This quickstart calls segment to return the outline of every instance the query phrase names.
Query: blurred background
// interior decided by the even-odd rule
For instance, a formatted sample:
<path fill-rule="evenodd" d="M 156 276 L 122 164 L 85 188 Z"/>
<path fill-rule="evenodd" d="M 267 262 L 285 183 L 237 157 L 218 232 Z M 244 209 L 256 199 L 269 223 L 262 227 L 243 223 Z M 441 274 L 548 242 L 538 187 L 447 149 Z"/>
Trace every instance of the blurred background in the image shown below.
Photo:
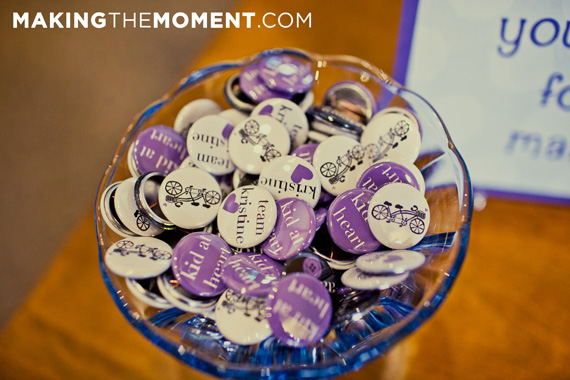
<path fill-rule="evenodd" d="M 0 183 L 0 258 L 0 327 L 5 323 L 31 290 L 78 219 L 93 210 L 96 188 L 126 128 L 138 112 L 172 88 L 184 70 L 215 36 L 216 29 L 114 29 L 110 27 L 99 29 L 12 29 L 12 13 L 61 12 L 161 12 L 194 12 L 231 11 L 237 2 L 229 0 L 212 0 L 205 2 L 174 0 L 164 4 L 149 0 L 142 0 L 128 4 L 109 0 L 85 1 L 60 0 L 56 2 L 3 0 L 0 4 L 0 74 L 0 88 L 4 98 L 0 104 L 0 160 L 5 170 Z M 93 245 L 97 241 L 93 231 Z"/>

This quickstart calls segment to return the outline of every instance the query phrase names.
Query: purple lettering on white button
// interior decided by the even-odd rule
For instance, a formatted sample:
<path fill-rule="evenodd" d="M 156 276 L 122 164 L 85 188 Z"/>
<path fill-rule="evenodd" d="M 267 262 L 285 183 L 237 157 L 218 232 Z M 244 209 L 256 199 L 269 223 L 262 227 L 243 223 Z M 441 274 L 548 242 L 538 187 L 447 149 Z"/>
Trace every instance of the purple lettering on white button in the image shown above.
<path fill-rule="evenodd" d="M 212 297 L 220 294 L 227 288 L 225 284 L 222 280 L 223 265 L 228 258 L 232 256 L 232 252 L 229 246 L 223 239 L 216 235 L 210 233 L 200 232 L 194 232 L 182 238 L 174 248 L 172 267 L 173 272 L 180 285 L 185 288 L 188 292 L 201 297 Z"/>
<path fill-rule="evenodd" d="M 264 254 L 254 253 L 240 253 L 231 257 L 224 263 L 222 279 L 229 288 L 240 294 L 256 297 L 262 297 L 267 295 L 270 291 L 272 287 L 272 283 L 280 277 L 283 265 L 271 259 Z"/>
<path fill-rule="evenodd" d="M 129 167 L 137 171 L 137 173 L 131 173 L 137 177 L 142 174 L 154 171 L 158 171 L 167 174 L 179 167 L 182 162 L 188 155 L 185 139 L 172 128 L 164 125 L 156 125 L 142 131 L 133 142 L 131 159 L 133 164 Z"/>
<path fill-rule="evenodd" d="M 284 55 L 277 56 L 267 56 L 260 60 L 257 66 L 259 70 L 259 76 L 270 89 L 293 94 L 306 92 L 312 87 L 314 80 L 314 75 L 312 72 L 310 64 L 302 62 L 290 56 Z"/>
<path fill-rule="evenodd" d="M 264 81 L 259 76 L 259 70 L 256 63 L 244 68 L 241 72 L 239 78 L 239 84 L 242 91 L 252 100 L 257 103 L 259 103 L 265 100 L 278 97 L 283 98 L 290 99 L 294 94 L 273 90 L 267 87 Z"/>
<path fill-rule="evenodd" d="M 268 238 L 261 245 L 263 252 L 268 256 L 277 260 L 285 260 L 294 255 L 301 252 L 309 246 L 315 236 L 316 228 L 316 220 L 314 212 L 312 208 L 306 201 L 295 198 L 287 198 L 277 201 L 278 215 L 274 230 L 270 234 Z"/>
<path fill-rule="evenodd" d="M 356 185 L 359 188 L 367 189 L 375 192 L 386 184 L 393 183 L 406 183 L 420 190 L 420 186 L 417 179 L 410 169 L 403 165 L 395 162 L 385 161 L 374 163 L 370 168 L 366 169 L 358 181 Z"/>
<path fill-rule="evenodd" d="M 368 224 L 368 206 L 374 194 L 372 191 L 364 189 L 352 189 L 341 194 L 333 201 L 329 207 L 327 218 L 327 227 L 331 237 L 335 244 L 342 249 L 348 252 L 356 254 L 361 254 L 377 250 L 381 245 L 379 241 L 375 238 Z"/>
<path fill-rule="evenodd" d="M 278 280 L 267 300 L 266 317 L 275 336 L 280 342 L 293 347 L 306 347 L 320 340 L 328 330 L 332 315 L 332 302 L 329 292 L 319 280 L 309 274 L 301 273 L 293 273 Z"/>

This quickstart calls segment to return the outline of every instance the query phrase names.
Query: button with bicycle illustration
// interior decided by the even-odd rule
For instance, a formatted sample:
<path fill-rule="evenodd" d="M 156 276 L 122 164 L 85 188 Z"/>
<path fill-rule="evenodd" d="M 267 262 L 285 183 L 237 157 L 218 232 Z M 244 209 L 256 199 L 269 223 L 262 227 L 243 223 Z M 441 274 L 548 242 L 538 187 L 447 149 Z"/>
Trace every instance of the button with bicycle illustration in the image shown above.
<path fill-rule="evenodd" d="M 266 240 L 261 245 L 263 252 L 268 256 L 276 260 L 285 260 L 307 248 L 313 240 L 316 230 L 316 220 L 314 212 L 311 206 L 305 200 L 294 198 L 285 198 L 277 201 L 278 215 L 275 227 Z"/>
<path fill-rule="evenodd" d="M 228 289 L 221 296 L 216 304 L 215 313 L 216 325 L 221 334 L 231 342 L 242 345 L 251 345 L 259 343 L 272 335 L 272 330 L 265 316 L 266 301 L 265 298 L 250 297 Z"/>
<path fill-rule="evenodd" d="M 369 204 L 375 192 L 364 189 L 351 189 L 336 197 L 329 207 L 327 217 L 327 227 L 330 235 L 334 243 L 344 251 L 356 254 L 364 254 L 379 249 L 381 245 L 372 232 L 367 221 L 368 215 Z"/>
<path fill-rule="evenodd" d="M 179 133 L 182 137 L 186 138 L 189 130 L 197 120 L 205 116 L 221 113 L 221 107 L 213 100 L 206 98 L 200 98 L 192 101 L 185 105 L 178 113 L 175 119 L 173 127 L 175 131 Z"/>
<path fill-rule="evenodd" d="M 277 208 L 276 203 L 272 195 L 264 188 L 257 186 L 245 186 L 237 189 L 230 193 L 225 199 L 218 212 L 217 221 L 218 230 L 223 239 L 229 244 L 234 247 L 243 248 L 251 248 L 261 243 L 269 236 L 275 225 L 277 218 Z"/>
<path fill-rule="evenodd" d="M 227 288 L 222 279 L 222 270 L 224 262 L 233 255 L 230 247 L 223 239 L 216 235 L 210 233 L 200 232 L 194 232 L 187 235 L 179 241 L 173 250 L 172 271 L 181 286 L 193 295 L 201 297 L 213 297 L 219 295 Z"/>
<path fill-rule="evenodd" d="M 259 72 L 259 76 L 268 87 L 273 90 L 293 94 L 297 94 L 307 92 L 312 87 L 314 80 L 314 75 L 309 63 L 300 61 L 300 60 L 288 55 L 275 55 L 262 58 L 257 65 Z"/>
<path fill-rule="evenodd" d="M 142 279 L 157 276 L 165 272 L 171 265 L 173 254 L 172 248 L 164 242 L 154 237 L 143 237 L 139 236 L 126 238 L 115 243 L 106 250 L 104 261 L 110 271 L 118 276 L 138 279 Z"/>
<path fill-rule="evenodd" d="M 414 270 L 422 266 L 425 262 L 425 256 L 420 252 L 409 250 L 390 250 L 388 251 L 371 252 L 358 257 L 356 261 L 356 267 L 365 273 L 378 274 L 386 273 L 399 274 Z"/>
<path fill-rule="evenodd" d="M 346 191 L 354 188 L 358 180 L 362 174 L 371 164 L 371 160 L 366 156 L 364 148 L 355 140 L 346 136 L 331 136 L 319 144 L 313 156 L 313 165 L 318 172 L 320 177 L 323 189 L 334 195 L 338 195 Z"/>
<path fill-rule="evenodd" d="M 171 127 L 164 125 L 155 125 L 144 130 L 138 135 L 129 148 L 128 156 L 128 166 L 132 176 L 138 177 L 142 174 L 155 171 L 161 172 L 167 174 L 178 168 L 180 164 L 188 155 L 185 139 Z"/>
<path fill-rule="evenodd" d="M 401 114 L 395 113 L 387 113 L 377 117 L 373 117 L 362 134 L 360 142 L 364 147 L 368 156 L 374 160 L 385 158 L 399 158 L 413 163 L 417 158 L 419 154 L 421 146 L 421 136 L 418 124 L 413 120 Z"/>
<path fill-rule="evenodd" d="M 314 167 L 302 158 L 294 156 L 283 156 L 275 159 L 264 167 L 260 174 L 258 181 L 258 185 L 268 190 L 274 197 L 277 200 L 294 197 L 301 199 L 307 202 L 311 207 L 315 207 L 319 200 L 321 192 L 321 181 L 317 172 Z"/>
<path fill-rule="evenodd" d="M 230 135 L 228 143 L 230 158 L 237 167 L 243 171 L 252 174 L 259 174 L 264 167 L 275 158 L 288 155 L 291 144 L 289 133 L 286 127 L 271 117 L 266 115 L 257 115 L 259 116 L 249 117 L 235 127 Z"/>
<path fill-rule="evenodd" d="M 190 157 L 195 165 L 214 175 L 223 175 L 231 173 L 235 170 L 235 166 L 229 157 L 227 140 L 234 128 L 226 119 L 218 115 L 208 115 L 196 120 L 188 133 L 187 142 L 187 146 Z"/>
<path fill-rule="evenodd" d="M 419 190 L 407 184 L 399 183 L 393 183 L 385 186 L 377 191 L 370 202 L 368 212 L 368 222 L 375 237 L 384 245 L 393 249 L 404 249 L 412 247 L 418 243 L 426 234 L 429 227 L 430 219 L 430 212 L 428 204 L 426 200 Z"/>
<path fill-rule="evenodd" d="M 250 116 L 263 115 L 268 115 L 275 119 L 284 125 L 289 132 L 293 148 L 300 146 L 307 140 L 309 125 L 305 112 L 296 104 L 290 100 L 281 98 L 272 98 L 264 101 L 255 107 Z"/>
<path fill-rule="evenodd" d="M 382 187 L 391 183 L 403 183 L 408 184 L 418 189 L 423 194 L 425 191 L 425 182 L 421 173 L 414 164 L 404 160 L 398 159 L 390 159 L 386 158 L 375 163 L 367 169 L 364 172 L 356 184 L 356 187 L 371 190 L 375 192 Z"/>
<path fill-rule="evenodd" d="M 158 199 L 161 210 L 167 219 L 179 227 L 187 229 L 192 229 L 204 227 L 215 219 L 222 200 L 222 194 L 219 184 L 213 176 L 201 169 L 197 168 L 186 168 L 179 169 L 167 175 L 160 186 Z"/>
<path fill-rule="evenodd" d="M 402 107 L 396 106 L 392 106 L 390 107 L 386 107 L 379 111 L 375 114 L 373 116 L 370 120 L 371 122 L 374 118 L 378 118 L 385 114 L 397 114 L 402 115 L 412 120 L 419 128 L 420 135 L 423 135 L 422 127 L 414 113 L 410 109 Z"/>
<path fill-rule="evenodd" d="M 139 236 L 154 236 L 160 234 L 163 230 L 151 223 L 150 219 L 145 216 L 139 209 L 136 203 L 134 190 L 136 182 L 136 178 L 132 177 L 121 182 L 116 190 L 114 200 L 114 205 L 117 216 L 123 225 L 132 232 Z"/>

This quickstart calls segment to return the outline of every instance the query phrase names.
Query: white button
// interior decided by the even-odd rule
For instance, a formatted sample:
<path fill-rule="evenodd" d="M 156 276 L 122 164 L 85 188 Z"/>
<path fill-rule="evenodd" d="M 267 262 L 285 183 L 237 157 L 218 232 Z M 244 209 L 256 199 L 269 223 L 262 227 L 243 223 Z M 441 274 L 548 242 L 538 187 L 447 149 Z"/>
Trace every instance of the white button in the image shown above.
<path fill-rule="evenodd" d="M 172 260 L 172 248 L 166 243 L 158 239 L 151 237 L 131 237 L 119 241 L 110 246 L 105 255 L 105 262 L 110 271 L 119 276 L 140 279 L 148 278 L 157 276 L 163 273 L 170 267 Z"/>
<path fill-rule="evenodd" d="M 234 128 L 226 119 L 218 115 L 208 115 L 197 120 L 193 125 L 188 134 L 187 141 L 187 147 L 193 163 L 199 167 L 214 175 L 222 175 L 231 173 L 235 170 L 235 166 L 229 157 L 227 140 Z"/>
<path fill-rule="evenodd" d="M 185 137 L 187 135 L 188 131 L 195 121 L 207 115 L 217 114 L 217 113 L 221 112 L 221 107 L 211 99 L 203 98 L 201 99 L 197 99 L 186 104 L 178 113 L 174 122 L 173 129 Z"/>
<path fill-rule="evenodd" d="M 309 91 L 304 94 L 304 95 L 303 99 L 299 102 L 299 107 L 305 112 L 313 105 L 314 99 L 315 97 L 313 91 Z"/>
<path fill-rule="evenodd" d="M 240 123 L 248 117 L 249 115 L 236 109 L 232 108 L 221 111 L 218 115 L 224 118 L 230 122 L 230 124 L 234 125 L 234 126 Z"/>
<path fill-rule="evenodd" d="M 371 199 L 368 210 L 368 221 L 372 232 L 377 239 L 384 245 L 393 249 L 405 249 L 416 245 L 426 234 L 429 227 L 430 219 L 429 205 L 419 190 L 407 184 L 399 183 L 393 183 L 380 188 Z"/>
<path fill-rule="evenodd" d="M 101 198 L 100 203 L 101 215 L 106 225 L 115 233 L 122 237 L 137 236 L 125 227 L 119 219 L 115 209 L 114 202 L 115 195 L 117 187 L 119 186 L 121 182 L 116 182 L 107 187 L 103 192 Z"/>
<path fill-rule="evenodd" d="M 160 234 L 163 230 L 152 224 L 150 220 L 140 212 L 136 204 L 134 187 L 135 189 L 136 178 L 128 178 L 120 183 L 116 190 L 114 200 L 114 204 L 117 215 L 124 226 L 126 227 L 135 234 L 141 236 L 154 236 Z"/>
<path fill-rule="evenodd" d="M 293 148 L 297 147 L 304 143 L 307 139 L 309 128 L 308 121 L 304 111 L 296 104 L 288 99 L 278 98 L 273 98 L 264 101 L 257 105 L 252 112 L 251 116 L 264 115 L 270 116 L 278 121 L 286 127 L 290 134 Z"/>
<path fill-rule="evenodd" d="M 290 142 L 289 134 L 285 126 L 269 116 L 263 115 L 256 116 L 248 118 L 236 126 L 230 136 L 229 141 L 229 154 L 231 159 L 238 168 L 250 174 L 259 174 L 264 166 L 274 159 L 289 154 Z"/>
<path fill-rule="evenodd" d="M 277 200 L 294 197 L 304 200 L 312 207 L 314 208 L 318 202 L 321 192 L 321 185 L 320 178 L 314 167 L 305 160 L 299 157 L 293 156 L 284 156 L 276 159 L 269 163 L 261 172 L 258 181 L 258 185 L 268 190 L 274 197 Z"/>
<path fill-rule="evenodd" d="M 425 263 L 425 256 L 419 252 L 408 250 L 394 250 L 390 251 L 386 251 L 372 252 L 358 257 L 356 261 L 356 267 L 362 271 L 367 273 L 376 274 L 386 273 L 399 274 L 417 269 Z"/>
<path fill-rule="evenodd" d="M 203 298 L 193 295 L 182 287 L 180 285 L 171 271 L 168 271 L 157 278 L 157 284 L 160 291 L 166 300 L 176 307 L 182 310 L 193 313 L 203 313 L 209 311 L 213 311 L 217 300 L 215 297 L 211 298 Z"/>
<path fill-rule="evenodd" d="M 199 168 L 185 168 L 176 170 L 169 174 L 161 183 L 158 197 L 160 208 L 163 213 L 169 221 L 182 228 L 191 229 L 203 227 L 207 225 L 215 219 L 222 200 L 221 191 L 219 184 L 213 176 Z"/>
<path fill-rule="evenodd" d="M 358 180 L 362 174 L 370 165 L 371 161 L 366 155 L 363 147 L 356 141 L 350 137 L 342 136 L 331 136 L 319 144 L 313 156 L 313 165 L 318 172 L 321 179 L 322 187 L 328 192 L 334 195 L 338 195 L 348 190 L 355 188 Z"/>
<path fill-rule="evenodd" d="M 341 280 L 344 285 L 354 289 L 363 290 L 368 290 L 377 289 L 381 290 L 386 289 L 403 281 L 409 276 L 409 271 L 402 274 L 381 275 L 369 274 L 363 272 L 357 268 L 351 268 L 342 274 Z"/>
<path fill-rule="evenodd" d="M 257 298 L 245 296 L 228 289 L 221 296 L 217 303 L 215 311 L 216 325 L 223 336 L 227 339 L 234 343 L 242 345 L 252 345 L 261 342 L 272 335 L 272 331 L 265 317 L 265 298 Z"/>
<path fill-rule="evenodd" d="M 179 167 L 179 169 L 181 169 L 189 167 L 197 168 L 198 166 L 193 162 L 191 157 L 189 156 L 182 161 Z"/>
<path fill-rule="evenodd" d="M 367 125 L 361 137 L 361 143 L 372 157 L 372 159 L 391 158 L 400 158 L 413 163 L 417 158 L 419 154 L 421 146 L 421 136 L 418 124 L 413 120 L 403 115 L 396 113 L 386 113 L 372 119 Z"/>
<path fill-rule="evenodd" d="M 159 309 L 166 309 L 174 307 L 167 299 L 163 297 L 158 288 L 156 278 L 142 279 L 138 280 L 131 278 L 126 278 L 126 284 L 128 289 L 138 300 L 152 307 Z"/>
<path fill-rule="evenodd" d="M 406 108 L 395 106 L 391 106 L 393 107 L 387 107 L 379 111 L 375 114 L 373 116 L 370 120 L 371 121 L 375 118 L 381 117 L 381 115 L 392 113 L 399 114 L 404 116 L 410 119 L 417 125 L 418 125 L 420 131 L 420 135 L 422 133 L 422 129 L 416 117 L 412 111 Z"/>
<path fill-rule="evenodd" d="M 277 218 L 277 208 L 276 203 L 272 195 L 266 190 L 258 186 L 245 186 L 237 189 L 230 193 L 223 203 L 219 210 L 217 221 L 218 229 L 223 239 L 231 246 L 241 248 L 251 248 L 261 243 L 269 236 L 275 225 Z"/>

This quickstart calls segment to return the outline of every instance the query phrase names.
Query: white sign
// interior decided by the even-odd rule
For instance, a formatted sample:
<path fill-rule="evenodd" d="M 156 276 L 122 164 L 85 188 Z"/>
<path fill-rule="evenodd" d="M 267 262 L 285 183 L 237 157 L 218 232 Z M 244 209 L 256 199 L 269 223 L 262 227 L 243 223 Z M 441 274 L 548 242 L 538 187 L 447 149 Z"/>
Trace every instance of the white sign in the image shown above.
<path fill-rule="evenodd" d="M 439 113 L 449 130 L 453 140 L 466 162 L 476 190 L 498 195 L 502 194 L 525 199 L 535 198 L 570 205 L 570 0 L 537 1 L 529 0 L 485 0 L 411 1 L 405 0 L 400 28 L 399 44 L 394 78 L 427 99 Z"/>

